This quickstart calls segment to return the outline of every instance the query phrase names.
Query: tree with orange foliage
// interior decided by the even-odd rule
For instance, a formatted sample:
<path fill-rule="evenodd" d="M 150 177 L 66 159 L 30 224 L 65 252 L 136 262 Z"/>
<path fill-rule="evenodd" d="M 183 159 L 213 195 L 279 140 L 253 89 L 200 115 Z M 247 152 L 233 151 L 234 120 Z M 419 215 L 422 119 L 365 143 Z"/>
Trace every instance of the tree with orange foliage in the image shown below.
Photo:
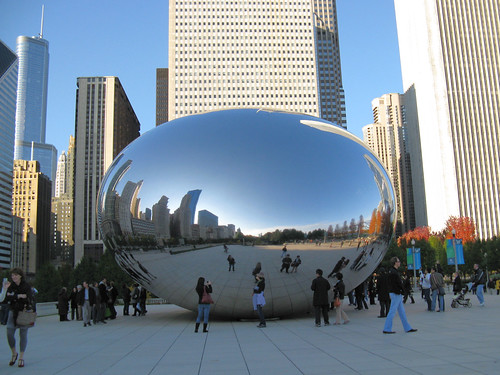
<path fill-rule="evenodd" d="M 420 226 L 422 227 L 417 227 L 413 230 L 407 232 L 401 236 L 399 237 L 397 242 L 398 246 L 402 246 L 403 242 L 403 241 L 407 244 L 411 243 L 411 240 L 414 239 L 415 241 L 422 240 L 428 241 L 431 234 L 430 227 L 426 226 Z"/>
<path fill-rule="evenodd" d="M 472 242 L 476 240 L 475 225 L 474 221 L 468 217 L 459 217 L 451 216 L 445 223 L 444 235 L 446 239 L 452 239 L 453 237 L 452 230 L 455 229 L 455 237 L 458 239 L 462 239 L 462 243 Z"/>

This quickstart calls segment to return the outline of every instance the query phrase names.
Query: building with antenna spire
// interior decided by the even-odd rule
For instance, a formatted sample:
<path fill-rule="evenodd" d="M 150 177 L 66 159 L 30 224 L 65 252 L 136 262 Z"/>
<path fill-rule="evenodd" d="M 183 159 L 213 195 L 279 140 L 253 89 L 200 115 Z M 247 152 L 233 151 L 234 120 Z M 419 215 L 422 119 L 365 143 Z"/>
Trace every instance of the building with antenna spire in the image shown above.
<path fill-rule="evenodd" d="M 40 33 L 37 37 L 19 36 L 16 41 L 17 45 L 16 52 L 19 59 L 18 85 L 17 90 L 14 160 L 39 160 L 41 171 L 54 182 L 57 162 L 57 151 L 54 146 L 45 143 L 48 84 L 49 52 L 49 42 L 43 38 L 43 14 L 44 10 L 42 7 L 42 17 Z"/>

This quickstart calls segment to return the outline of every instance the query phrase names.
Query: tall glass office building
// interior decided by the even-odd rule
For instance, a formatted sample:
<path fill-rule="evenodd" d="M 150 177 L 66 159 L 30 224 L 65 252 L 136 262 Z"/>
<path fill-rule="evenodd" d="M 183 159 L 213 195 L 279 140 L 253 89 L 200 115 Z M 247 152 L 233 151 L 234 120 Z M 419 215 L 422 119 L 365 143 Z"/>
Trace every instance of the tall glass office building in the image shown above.
<path fill-rule="evenodd" d="M 346 127 L 344 94 L 341 75 L 338 31 L 335 0 L 256 0 L 252 1 L 242 0 L 233 1 L 207 0 L 202 1 L 184 0 L 170 1 L 169 11 L 168 120 L 200 112 L 237 107 L 266 108 L 304 113 L 320 117 Z"/>
<path fill-rule="evenodd" d="M 19 67 L 16 116 L 14 159 L 35 160 L 40 161 L 40 170 L 54 182 L 57 162 L 57 152 L 54 146 L 45 143 L 46 129 L 46 119 L 48 84 L 49 50 L 48 52 L 49 42 L 41 37 L 18 36 L 17 41 L 17 54 L 19 58 Z"/>
<path fill-rule="evenodd" d="M 18 60 L 16 55 L 0 40 L 0 131 L 2 140 L 0 143 L 0 268 L 10 268 L 11 253 L 12 223 L 12 192 L 14 137 L 16 100 L 18 69 Z"/>

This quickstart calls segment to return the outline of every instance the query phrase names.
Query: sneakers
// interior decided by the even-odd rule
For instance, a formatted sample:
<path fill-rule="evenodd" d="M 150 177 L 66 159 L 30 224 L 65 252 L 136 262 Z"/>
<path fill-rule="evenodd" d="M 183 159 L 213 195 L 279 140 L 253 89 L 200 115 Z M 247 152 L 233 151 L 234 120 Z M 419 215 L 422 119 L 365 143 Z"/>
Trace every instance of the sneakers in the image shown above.
<path fill-rule="evenodd" d="M 482 307 L 486 306 L 485 305 L 484 301 L 483 303 L 480 303 L 481 308 Z"/>
<path fill-rule="evenodd" d="M 266 326 L 266 324 L 262 324 L 262 323 L 258 325 L 257 328 L 265 328 Z"/>

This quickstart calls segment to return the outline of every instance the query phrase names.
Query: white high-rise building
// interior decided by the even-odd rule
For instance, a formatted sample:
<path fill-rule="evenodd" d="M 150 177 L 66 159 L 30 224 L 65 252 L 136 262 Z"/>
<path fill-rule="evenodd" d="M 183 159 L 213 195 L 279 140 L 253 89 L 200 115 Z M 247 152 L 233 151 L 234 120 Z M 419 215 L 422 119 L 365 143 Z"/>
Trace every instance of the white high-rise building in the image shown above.
<path fill-rule="evenodd" d="M 239 0 L 233 1 L 207 0 L 201 1 L 178 0 L 170 2 L 169 11 L 168 120 L 200 112 L 239 107 L 266 108 L 304 113 L 320 117 L 346 127 L 344 94 L 341 75 L 339 45 L 335 0 Z"/>
<path fill-rule="evenodd" d="M 66 193 L 66 179 L 67 161 L 66 154 L 64 150 L 63 150 L 58 160 L 56 175 L 55 186 L 55 196 L 56 198 Z"/>
<path fill-rule="evenodd" d="M 500 3 L 496 0 L 423 0 L 419 1 L 395 0 L 395 5 L 406 109 L 412 167 L 416 222 L 417 226 L 428 225 L 437 231 L 442 229 L 450 215 L 470 217 L 475 221 L 479 238 L 485 239 L 500 235 L 500 47 Z"/>

